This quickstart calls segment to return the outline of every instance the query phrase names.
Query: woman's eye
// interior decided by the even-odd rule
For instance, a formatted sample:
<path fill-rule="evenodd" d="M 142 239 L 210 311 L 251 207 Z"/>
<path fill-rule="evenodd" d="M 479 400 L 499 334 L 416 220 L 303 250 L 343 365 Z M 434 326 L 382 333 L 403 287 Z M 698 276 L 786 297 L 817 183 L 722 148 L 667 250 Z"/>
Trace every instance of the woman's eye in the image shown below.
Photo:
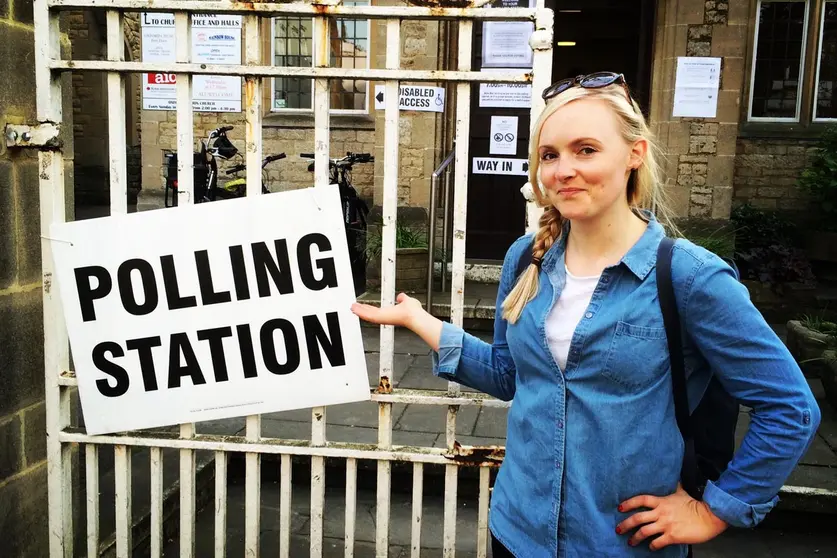
<path fill-rule="evenodd" d="M 551 160 L 555 158 L 555 154 L 547 152 L 548 153 L 544 153 L 540 156 L 542 161 L 546 161 Z"/>
<path fill-rule="evenodd" d="M 585 146 L 580 149 L 579 153 L 585 155 L 591 155 L 595 153 L 597 151 L 593 148 L 588 146 Z"/>

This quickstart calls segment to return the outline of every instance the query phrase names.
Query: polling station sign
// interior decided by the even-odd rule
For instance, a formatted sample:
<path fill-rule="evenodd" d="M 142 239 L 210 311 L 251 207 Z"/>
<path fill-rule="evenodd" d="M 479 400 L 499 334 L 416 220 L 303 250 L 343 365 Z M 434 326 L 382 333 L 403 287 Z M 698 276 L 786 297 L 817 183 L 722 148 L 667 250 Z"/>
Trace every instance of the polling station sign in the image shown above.
<path fill-rule="evenodd" d="M 89 433 L 98 434 L 363 400 L 370 396 L 359 321 L 350 309 L 355 296 L 337 185 L 267 195 L 54 225 L 50 232 L 56 272 L 77 375 L 84 418 Z"/>

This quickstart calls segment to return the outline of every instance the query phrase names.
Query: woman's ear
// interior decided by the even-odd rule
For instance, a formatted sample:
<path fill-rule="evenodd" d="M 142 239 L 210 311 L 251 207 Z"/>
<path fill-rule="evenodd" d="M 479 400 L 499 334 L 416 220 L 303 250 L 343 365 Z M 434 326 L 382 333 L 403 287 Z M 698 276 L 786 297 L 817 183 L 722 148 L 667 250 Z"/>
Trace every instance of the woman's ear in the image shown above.
<path fill-rule="evenodd" d="M 634 169 L 638 169 L 643 163 L 648 150 L 648 141 L 643 139 L 635 141 L 632 147 L 629 159 L 629 168 Z"/>

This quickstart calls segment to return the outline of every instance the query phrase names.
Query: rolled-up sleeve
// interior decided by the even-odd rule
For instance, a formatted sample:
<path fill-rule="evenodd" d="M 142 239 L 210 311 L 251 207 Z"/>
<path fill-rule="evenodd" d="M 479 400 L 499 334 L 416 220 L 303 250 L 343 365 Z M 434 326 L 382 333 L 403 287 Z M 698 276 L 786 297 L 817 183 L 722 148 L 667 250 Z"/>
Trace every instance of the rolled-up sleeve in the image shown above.
<path fill-rule="evenodd" d="M 444 322 L 438 351 L 432 354 L 434 375 L 457 382 L 497 398 L 508 401 L 514 397 L 515 390 L 516 368 L 508 346 L 506 336 L 508 323 L 502 316 L 502 303 L 514 285 L 515 280 L 514 271 L 517 266 L 517 260 L 525 249 L 531 244 L 531 234 L 518 239 L 509 249 L 505 258 L 495 308 L 494 335 L 491 345 L 466 332 L 461 327 Z"/>
<path fill-rule="evenodd" d="M 687 277 L 675 278 L 675 284 L 685 285 L 685 303 L 681 312 L 685 329 L 727 392 L 752 409 L 749 429 L 728 467 L 715 482 L 709 482 L 704 493 L 704 501 L 716 515 L 732 526 L 752 527 L 758 524 L 778 501 L 777 494 L 814 439 L 820 420 L 820 410 L 808 384 L 798 365 L 785 346 L 751 302 L 746 287 L 739 281 L 730 267 L 718 257 L 702 250 L 694 253 L 678 249 L 684 267 L 691 270 Z"/>

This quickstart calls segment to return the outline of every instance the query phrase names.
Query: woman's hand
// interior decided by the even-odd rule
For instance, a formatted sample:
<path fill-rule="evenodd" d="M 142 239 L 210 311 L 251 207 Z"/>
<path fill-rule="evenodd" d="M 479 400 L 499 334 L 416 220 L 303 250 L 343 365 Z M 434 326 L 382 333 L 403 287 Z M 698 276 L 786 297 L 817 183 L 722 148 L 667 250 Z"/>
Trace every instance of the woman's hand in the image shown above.
<path fill-rule="evenodd" d="M 384 308 L 380 308 L 370 305 L 358 303 L 353 304 L 351 308 L 353 313 L 363 320 L 371 323 L 389 325 L 411 328 L 410 326 L 418 315 L 423 311 L 422 305 L 418 300 L 400 292 L 396 299 L 396 305 Z"/>
<path fill-rule="evenodd" d="M 676 492 L 666 497 L 659 497 L 648 495 L 637 496 L 620 504 L 619 511 L 626 512 L 642 507 L 648 510 L 635 513 L 615 527 L 618 534 L 624 534 L 638 527 L 639 528 L 628 541 L 628 545 L 635 546 L 650 536 L 660 535 L 649 543 L 650 550 L 658 550 L 671 544 L 698 544 L 711 540 L 720 534 L 727 528 L 727 524 L 713 513 L 705 503 L 692 499 L 679 483 Z"/>
<path fill-rule="evenodd" d="M 421 337 L 434 351 L 438 351 L 442 328 L 442 322 L 425 311 L 418 300 L 400 292 L 396 299 L 396 305 L 383 308 L 358 303 L 352 304 L 351 311 L 361 319 L 371 323 L 406 327 Z"/>

